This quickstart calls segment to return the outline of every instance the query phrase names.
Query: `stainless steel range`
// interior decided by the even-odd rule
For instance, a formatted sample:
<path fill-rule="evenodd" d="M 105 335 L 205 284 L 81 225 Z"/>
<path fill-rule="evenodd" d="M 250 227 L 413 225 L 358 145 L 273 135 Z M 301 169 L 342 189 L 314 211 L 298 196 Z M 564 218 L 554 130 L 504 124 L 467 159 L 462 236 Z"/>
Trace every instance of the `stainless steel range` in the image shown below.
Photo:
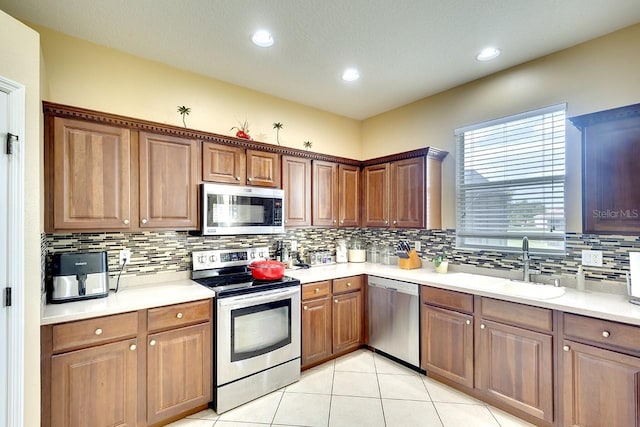
<path fill-rule="evenodd" d="M 192 252 L 193 268 L 191 279 L 216 291 L 215 316 L 216 321 L 214 345 L 215 365 L 213 380 L 214 390 L 213 409 L 218 413 L 222 413 L 249 401 L 297 381 L 300 376 L 300 358 L 301 354 L 300 333 L 300 281 L 287 277 L 273 281 L 262 281 L 254 280 L 248 266 L 252 261 L 268 259 L 268 247 L 258 248 Z"/>

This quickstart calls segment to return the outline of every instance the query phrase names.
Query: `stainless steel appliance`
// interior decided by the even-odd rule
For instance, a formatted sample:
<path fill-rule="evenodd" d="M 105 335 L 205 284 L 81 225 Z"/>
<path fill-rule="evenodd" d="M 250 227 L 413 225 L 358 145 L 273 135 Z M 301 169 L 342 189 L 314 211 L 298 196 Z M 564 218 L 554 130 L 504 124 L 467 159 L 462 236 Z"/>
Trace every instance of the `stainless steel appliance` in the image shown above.
<path fill-rule="evenodd" d="M 48 291 L 48 301 L 52 303 L 61 303 L 86 299 L 101 298 L 108 296 L 109 288 L 107 253 L 103 252 L 81 253 L 53 253 L 51 264 L 51 280 Z"/>
<path fill-rule="evenodd" d="M 373 348 L 419 369 L 419 307 L 418 288 L 417 284 L 388 279 L 375 276 L 369 276 L 368 283 L 369 309 L 369 345 Z"/>
<path fill-rule="evenodd" d="M 284 223 L 283 219 L 284 205 L 284 191 L 280 189 L 264 188 L 204 183 L 202 187 L 202 235 L 269 234 L 284 233 Z"/>
<path fill-rule="evenodd" d="M 273 281 L 256 281 L 247 267 L 253 261 L 268 258 L 268 248 L 259 248 L 193 252 L 193 280 L 216 291 L 214 355 L 216 356 L 213 383 L 215 392 L 212 407 L 218 413 L 222 413 L 249 401 L 297 381 L 300 376 L 301 343 L 300 338 L 300 303 L 301 297 L 300 282 L 287 276 Z"/>

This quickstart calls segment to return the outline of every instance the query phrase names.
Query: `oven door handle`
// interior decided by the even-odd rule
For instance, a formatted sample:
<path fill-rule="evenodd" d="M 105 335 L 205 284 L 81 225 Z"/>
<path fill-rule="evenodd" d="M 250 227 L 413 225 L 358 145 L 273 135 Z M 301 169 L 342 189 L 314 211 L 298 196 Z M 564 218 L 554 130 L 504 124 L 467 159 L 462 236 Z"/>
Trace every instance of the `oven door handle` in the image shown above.
<path fill-rule="evenodd" d="M 241 306 L 246 306 L 249 304 L 261 304 L 284 299 L 286 297 L 295 295 L 300 293 L 300 289 L 297 285 L 296 287 L 283 289 L 279 289 L 251 294 L 243 295 L 234 297 L 222 298 L 218 299 L 218 306 L 225 307 L 236 305 Z"/>

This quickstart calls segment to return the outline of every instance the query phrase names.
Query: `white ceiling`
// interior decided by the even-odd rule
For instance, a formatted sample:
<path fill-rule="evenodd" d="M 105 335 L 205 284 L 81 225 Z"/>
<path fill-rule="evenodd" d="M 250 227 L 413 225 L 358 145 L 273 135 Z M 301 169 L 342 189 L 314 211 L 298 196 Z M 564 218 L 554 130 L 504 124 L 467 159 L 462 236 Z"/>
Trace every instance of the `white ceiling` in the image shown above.
<path fill-rule="evenodd" d="M 17 18 L 119 50 L 348 117 L 363 119 L 524 62 L 640 22 L 640 1 L 634 0 L 219 0 L 0 0 L 0 9 Z M 255 47 L 250 40 L 253 31 L 265 28 L 273 33 L 275 45 L 269 49 Z M 499 47 L 503 54 L 494 61 L 482 63 L 475 60 L 475 53 L 490 44 Z M 348 65 L 360 69 L 361 80 L 351 83 L 342 82 L 340 75 Z"/>

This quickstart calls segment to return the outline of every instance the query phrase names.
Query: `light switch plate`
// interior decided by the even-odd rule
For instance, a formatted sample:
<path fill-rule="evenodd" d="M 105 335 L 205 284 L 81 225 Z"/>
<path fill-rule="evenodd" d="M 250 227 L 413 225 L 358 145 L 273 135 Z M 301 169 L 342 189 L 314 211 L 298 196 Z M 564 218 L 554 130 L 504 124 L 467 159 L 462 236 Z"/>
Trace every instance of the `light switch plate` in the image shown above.
<path fill-rule="evenodd" d="M 297 251 L 298 247 L 297 242 L 296 240 L 292 240 L 291 243 L 291 250 L 293 251 Z"/>
<path fill-rule="evenodd" d="M 594 250 L 582 250 L 582 265 L 587 266 L 602 267 L 603 261 L 602 251 Z"/>

